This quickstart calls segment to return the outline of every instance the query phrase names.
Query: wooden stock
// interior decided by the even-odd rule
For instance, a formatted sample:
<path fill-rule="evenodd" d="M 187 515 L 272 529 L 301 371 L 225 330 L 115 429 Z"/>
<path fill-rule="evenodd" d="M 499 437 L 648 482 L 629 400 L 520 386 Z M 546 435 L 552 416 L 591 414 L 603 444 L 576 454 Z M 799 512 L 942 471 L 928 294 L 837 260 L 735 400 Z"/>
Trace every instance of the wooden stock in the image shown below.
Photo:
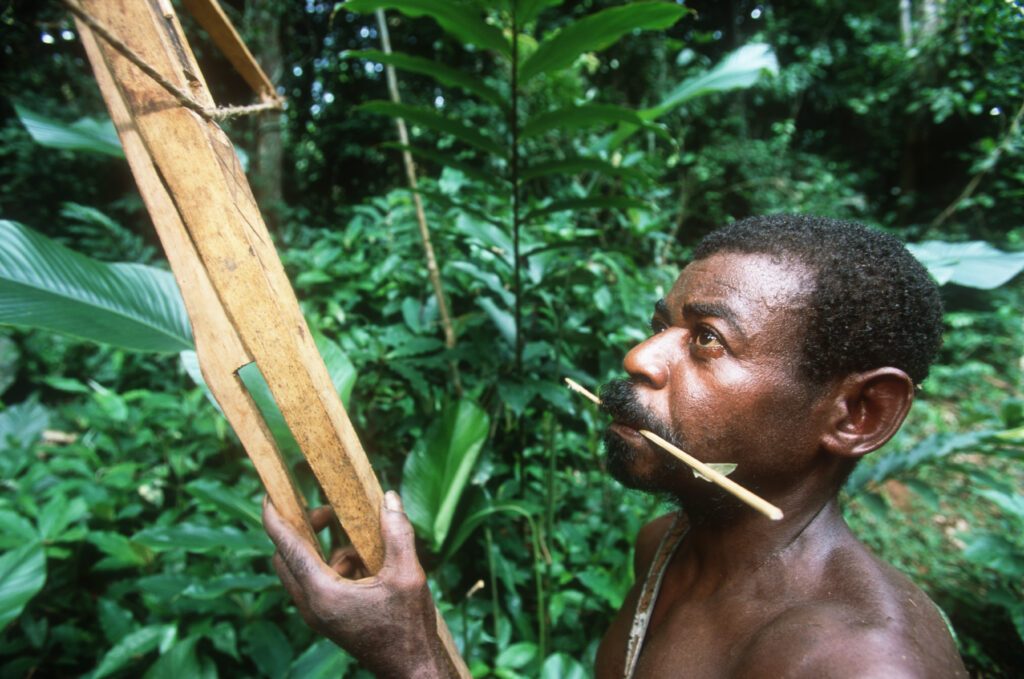
<path fill-rule="evenodd" d="M 177 99 L 76 17 L 79 32 L 137 183 L 179 285 L 192 324 L 198 358 L 204 379 L 247 451 L 272 501 L 286 520 L 317 544 L 306 516 L 305 503 L 261 415 L 236 371 L 254 361 L 267 381 L 277 405 L 347 534 L 369 570 L 376 573 L 384 563 L 379 521 L 382 490 L 321 359 L 252 194 L 232 144 L 215 123 L 180 105 Z M 213 107 L 213 100 L 169 2 L 86 0 L 82 8 L 163 76 L 205 107 Z M 266 98 L 273 90 L 213 0 L 189 0 L 185 3 L 218 31 L 217 44 L 245 64 L 246 79 Z M 439 612 L 438 630 L 452 670 L 462 678 L 470 675 Z"/>

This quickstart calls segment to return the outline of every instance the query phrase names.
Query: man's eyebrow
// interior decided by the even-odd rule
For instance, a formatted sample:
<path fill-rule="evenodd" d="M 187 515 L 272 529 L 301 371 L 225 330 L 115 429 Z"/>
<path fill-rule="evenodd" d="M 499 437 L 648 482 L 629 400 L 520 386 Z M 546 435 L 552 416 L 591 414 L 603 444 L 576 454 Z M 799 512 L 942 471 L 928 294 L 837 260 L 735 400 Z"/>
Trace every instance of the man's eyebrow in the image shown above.
<path fill-rule="evenodd" d="M 743 329 L 741 322 L 733 311 L 728 306 L 712 303 L 695 301 L 697 302 L 688 302 L 683 305 L 683 317 L 690 316 L 717 318 L 724 320 L 744 339 L 746 339 L 746 334 Z"/>
<path fill-rule="evenodd" d="M 669 306 L 665 299 L 661 298 L 655 302 L 654 309 L 655 315 L 661 315 L 667 317 L 671 315 Z"/>

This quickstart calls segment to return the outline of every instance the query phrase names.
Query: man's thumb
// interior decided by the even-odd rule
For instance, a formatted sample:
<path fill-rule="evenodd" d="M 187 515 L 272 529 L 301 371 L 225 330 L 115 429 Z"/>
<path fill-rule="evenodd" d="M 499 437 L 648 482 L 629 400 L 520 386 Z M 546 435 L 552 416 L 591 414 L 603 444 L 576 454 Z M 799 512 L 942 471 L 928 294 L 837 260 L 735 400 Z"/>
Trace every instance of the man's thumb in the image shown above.
<path fill-rule="evenodd" d="M 385 568 L 391 568 L 399 570 L 412 566 L 418 566 L 415 550 L 415 536 L 413 528 L 406 514 L 398 493 L 392 490 L 387 492 L 384 497 L 381 513 L 381 531 L 385 553 Z"/>

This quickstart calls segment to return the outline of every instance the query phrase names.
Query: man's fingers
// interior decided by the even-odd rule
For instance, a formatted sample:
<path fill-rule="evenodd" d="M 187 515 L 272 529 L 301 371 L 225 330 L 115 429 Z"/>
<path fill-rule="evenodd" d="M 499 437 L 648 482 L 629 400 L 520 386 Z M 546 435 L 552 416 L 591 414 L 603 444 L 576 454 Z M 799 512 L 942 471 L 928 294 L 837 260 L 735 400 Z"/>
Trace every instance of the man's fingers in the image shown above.
<path fill-rule="evenodd" d="M 309 512 L 309 520 L 314 532 L 318 533 L 330 524 L 335 515 L 333 509 L 328 505 L 324 505 L 314 509 Z"/>
<path fill-rule="evenodd" d="M 337 576 L 324 561 L 318 546 L 312 545 L 293 527 L 283 519 L 274 506 L 272 501 L 265 501 L 263 508 L 262 519 L 266 531 L 277 548 L 277 553 L 296 581 L 301 584 L 326 576 L 333 580 Z"/>

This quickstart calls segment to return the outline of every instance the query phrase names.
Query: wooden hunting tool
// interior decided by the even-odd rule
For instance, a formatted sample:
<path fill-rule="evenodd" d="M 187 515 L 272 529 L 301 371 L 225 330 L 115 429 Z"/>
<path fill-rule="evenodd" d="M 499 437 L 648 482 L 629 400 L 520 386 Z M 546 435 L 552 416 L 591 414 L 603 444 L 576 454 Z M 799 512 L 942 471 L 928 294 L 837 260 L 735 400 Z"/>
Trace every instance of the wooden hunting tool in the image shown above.
<path fill-rule="evenodd" d="M 311 336 L 232 145 L 214 121 L 223 110 L 216 107 L 168 0 L 82 0 L 81 4 L 66 0 L 76 19 L 80 35 L 131 168 L 181 290 L 192 325 L 199 364 L 207 384 L 243 444 L 271 498 L 282 516 L 315 543 L 304 501 L 256 405 L 237 372 L 250 362 L 258 365 L 285 420 L 347 534 L 369 570 L 376 573 L 384 563 L 379 518 L 383 494 Z M 275 91 L 214 0 L 183 0 L 186 6 L 262 99 L 256 111 L 281 106 Z M 438 631 L 452 671 L 462 678 L 470 675 L 439 612 Z"/>

